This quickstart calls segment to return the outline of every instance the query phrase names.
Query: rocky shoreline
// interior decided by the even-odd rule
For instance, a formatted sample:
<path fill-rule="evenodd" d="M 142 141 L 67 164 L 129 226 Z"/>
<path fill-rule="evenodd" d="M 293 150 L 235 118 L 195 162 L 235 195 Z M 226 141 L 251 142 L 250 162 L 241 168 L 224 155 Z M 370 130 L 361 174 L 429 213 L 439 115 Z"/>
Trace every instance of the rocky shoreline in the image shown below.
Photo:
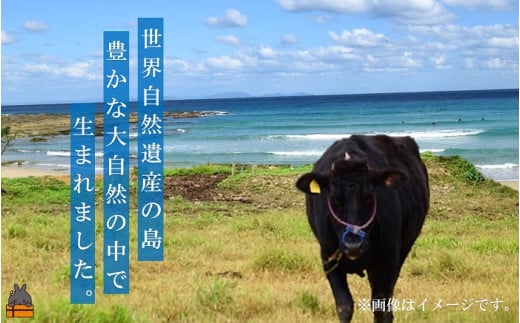
<path fill-rule="evenodd" d="M 70 132 L 70 114 L 11 114 L 1 116 L 1 121 L 2 127 L 10 127 L 10 133 L 18 137 L 30 137 L 32 141 L 36 142 L 41 141 L 47 141 L 46 136 L 63 135 L 68 135 Z M 193 111 L 189 112 L 164 112 L 164 120 L 171 118 L 195 118 L 217 114 L 216 112 L 198 111 Z M 96 136 L 103 136 L 103 114 L 96 114 Z M 130 123 L 137 123 L 138 119 L 137 113 L 130 113 Z"/>

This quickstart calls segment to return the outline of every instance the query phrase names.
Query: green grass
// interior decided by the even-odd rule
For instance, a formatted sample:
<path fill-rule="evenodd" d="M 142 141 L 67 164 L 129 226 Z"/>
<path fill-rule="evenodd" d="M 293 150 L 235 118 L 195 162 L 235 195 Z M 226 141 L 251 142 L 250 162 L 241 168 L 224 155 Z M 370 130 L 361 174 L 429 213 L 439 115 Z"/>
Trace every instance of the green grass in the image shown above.
<path fill-rule="evenodd" d="M 315 270 L 313 259 L 302 254 L 278 249 L 270 249 L 264 251 L 253 260 L 253 268 L 257 270 L 265 271 L 278 272 L 282 274 L 294 272 L 303 272 Z"/>
<path fill-rule="evenodd" d="M 192 175 L 197 174 L 212 175 L 221 173 L 226 174 L 232 174 L 232 166 L 228 165 L 215 165 L 209 164 L 207 165 L 198 165 L 191 168 L 181 168 L 169 169 L 165 170 L 164 175 L 167 176 L 171 176 Z"/>
<path fill-rule="evenodd" d="M 112 322 L 117 323 L 136 322 L 138 321 L 131 311 L 124 307 L 116 304 L 105 309 L 100 310 L 93 306 L 85 305 L 71 305 L 68 299 L 62 299 L 50 304 L 41 304 L 44 306 L 35 307 L 35 311 L 38 310 L 37 318 L 38 322 L 101 322 Z"/>
<path fill-rule="evenodd" d="M 97 183 L 98 201 L 96 224 L 97 240 L 96 305 L 69 305 L 69 185 L 53 178 L 2 179 L 2 212 L 2 303 L 6 305 L 9 292 L 14 283 L 26 283 L 35 305 L 35 319 L 26 322 L 165 322 L 170 321 L 193 322 L 337 322 L 332 294 L 321 268 L 318 245 L 307 222 L 304 209 L 304 196 L 293 187 L 298 175 L 311 170 L 310 166 L 294 168 L 286 166 L 203 165 L 192 168 L 168 170 L 166 176 L 225 173 L 229 177 L 219 184 L 219 190 L 250 197 L 249 203 L 232 202 L 191 202 L 178 196 L 165 201 L 165 260 L 161 262 L 136 262 L 136 220 L 135 209 L 130 213 L 131 269 L 131 290 L 129 295 L 103 295 L 102 290 L 102 222 L 101 183 Z M 409 308 L 394 313 L 397 322 L 518 322 L 518 192 L 488 180 L 482 180 L 472 165 L 457 157 L 441 158 L 428 154 L 424 157 L 430 174 L 431 196 L 430 210 L 422 232 L 403 267 L 394 294 L 396 301 L 407 303 Z M 349 284 L 356 303 L 355 322 L 372 322 L 372 313 L 360 309 L 363 300 L 369 299 L 370 291 L 367 279 L 349 275 Z M 496 312 L 488 302 L 495 300 L 500 302 Z M 478 304 L 488 301 L 486 312 L 480 310 Z M 462 303 L 474 302 L 470 308 L 462 311 Z M 458 305 L 435 308 L 435 303 Z M 131 202 L 135 206 L 135 193 Z"/>

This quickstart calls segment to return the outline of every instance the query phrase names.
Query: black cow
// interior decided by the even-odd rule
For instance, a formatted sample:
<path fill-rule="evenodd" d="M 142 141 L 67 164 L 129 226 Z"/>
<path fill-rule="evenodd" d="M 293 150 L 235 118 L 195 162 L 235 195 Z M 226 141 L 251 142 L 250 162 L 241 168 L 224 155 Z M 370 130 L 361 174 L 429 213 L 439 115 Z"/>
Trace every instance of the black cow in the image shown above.
<path fill-rule="evenodd" d="M 335 142 L 315 164 L 312 172 L 303 175 L 297 180 L 296 187 L 306 193 L 306 206 L 309 223 L 321 247 L 321 256 L 325 273 L 330 284 L 336 304 L 336 310 L 341 322 L 350 322 L 353 316 L 354 304 L 346 278 L 346 273 L 355 273 L 363 277 L 366 270 L 371 288 L 371 303 L 375 322 L 393 322 L 393 315 L 391 305 L 394 288 L 403 263 L 420 232 L 429 206 L 429 188 L 426 168 L 420 157 L 418 146 L 411 137 L 391 137 L 383 135 L 369 136 L 355 135 L 348 138 Z"/>

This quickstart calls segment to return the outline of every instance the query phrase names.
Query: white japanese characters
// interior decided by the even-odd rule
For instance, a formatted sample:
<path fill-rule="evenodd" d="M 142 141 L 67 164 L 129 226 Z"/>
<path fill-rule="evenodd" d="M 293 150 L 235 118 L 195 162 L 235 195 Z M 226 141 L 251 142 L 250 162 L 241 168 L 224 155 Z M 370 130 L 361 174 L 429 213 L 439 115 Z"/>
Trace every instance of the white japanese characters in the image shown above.
<path fill-rule="evenodd" d="M 130 113 L 129 90 L 129 31 L 105 31 L 103 43 L 104 48 L 103 67 L 103 254 L 103 291 L 108 294 L 128 294 L 130 283 L 129 256 L 130 174 L 130 130 L 129 121 Z M 138 18 L 139 37 L 138 60 L 138 115 L 137 132 L 138 140 L 137 175 L 138 225 L 138 261 L 162 261 L 164 253 L 163 160 L 163 18 Z M 95 240 L 96 148 L 95 139 L 96 131 L 95 104 L 72 104 L 70 128 L 71 148 L 71 182 L 70 186 L 71 200 L 70 216 L 71 226 L 70 236 L 71 246 L 70 274 L 71 286 L 71 303 L 84 304 L 95 304 Z"/>
<path fill-rule="evenodd" d="M 104 123 L 103 154 L 103 196 L 104 236 L 103 241 L 104 267 L 104 292 L 112 294 L 129 294 L 130 277 L 129 272 L 129 216 L 130 211 L 129 190 L 129 153 L 130 149 L 129 110 L 129 32 L 110 32 L 106 31 L 105 36 L 104 79 L 104 100 L 103 119 Z"/>
<path fill-rule="evenodd" d="M 70 215 L 71 228 L 70 232 L 71 252 L 70 266 L 71 304 L 95 304 L 95 298 L 95 125 L 95 106 L 91 104 L 73 104 L 71 108 L 70 136 L 71 140 L 70 148 L 71 154 L 70 161 L 71 167 L 70 202 L 71 200 Z"/>
<path fill-rule="evenodd" d="M 163 20 L 159 18 L 140 18 L 138 22 L 138 33 L 139 37 L 138 44 L 138 93 L 139 97 L 138 118 L 138 261 L 163 261 L 163 229 L 164 225 L 163 198 L 163 102 Z"/>

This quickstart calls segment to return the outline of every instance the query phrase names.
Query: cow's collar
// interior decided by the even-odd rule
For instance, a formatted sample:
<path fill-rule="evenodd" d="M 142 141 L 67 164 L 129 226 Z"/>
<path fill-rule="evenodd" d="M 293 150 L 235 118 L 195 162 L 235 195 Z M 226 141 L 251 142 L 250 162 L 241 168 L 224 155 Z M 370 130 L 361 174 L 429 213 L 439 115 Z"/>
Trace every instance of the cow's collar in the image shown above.
<path fill-rule="evenodd" d="M 373 199 L 374 203 L 373 204 L 373 208 L 371 216 L 364 224 L 360 226 L 343 221 L 335 212 L 331 204 L 330 198 L 331 197 L 327 196 L 327 202 L 329 210 L 333 218 L 339 223 L 346 227 L 341 240 L 345 241 L 346 236 L 349 232 L 359 236 L 362 240 L 364 238 L 366 233 L 363 229 L 366 229 L 373 221 L 375 217 L 377 210 L 377 198 L 374 192 Z"/>

